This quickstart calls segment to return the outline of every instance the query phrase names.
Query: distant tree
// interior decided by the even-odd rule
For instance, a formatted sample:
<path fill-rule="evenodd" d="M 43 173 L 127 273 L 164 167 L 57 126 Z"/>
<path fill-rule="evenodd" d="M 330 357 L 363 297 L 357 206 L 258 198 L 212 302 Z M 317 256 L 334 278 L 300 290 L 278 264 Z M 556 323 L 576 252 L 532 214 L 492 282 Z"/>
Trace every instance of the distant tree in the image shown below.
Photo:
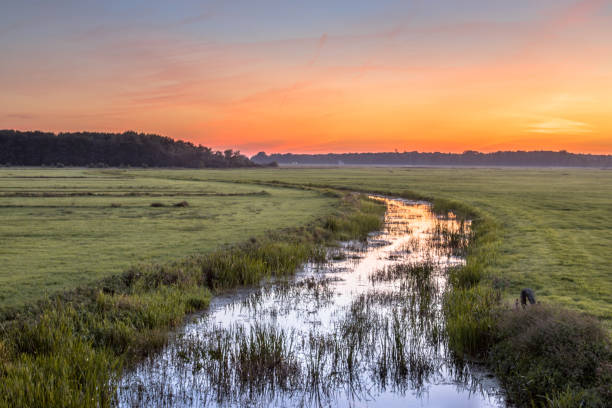
<path fill-rule="evenodd" d="M 550 151 L 501 151 L 490 153 L 467 150 L 461 154 L 433 152 L 410 152 L 354 153 L 332 154 L 274 154 L 268 155 L 264 152 L 260 152 L 250 158 L 253 162 L 263 165 L 267 165 L 271 163 L 288 164 L 297 163 L 311 165 L 336 165 L 341 162 L 346 165 L 441 165 L 468 166 L 548 166 L 571 167 L 595 167 L 608 168 L 612 167 L 612 155 L 597 155 L 569 153 L 565 151 L 556 152 Z"/>
<path fill-rule="evenodd" d="M 60 163 L 69 166 L 91 166 L 93 162 L 98 167 L 112 166 L 175 167 L 203 168 L 208 167 L 253 167 L 257 165 L 239 152 L 229 149 L 222 153 L 200 145 L 196 146 L 191 143 L 157 135 L 138 133 L 131 131 L 120 133 L 106 133 L 84 132 L 54 134 L 36 131 L 26 132 L 11 130 L 0 130 L 0 164 L 36 166 L 44 165 L 54 166 Z"/>

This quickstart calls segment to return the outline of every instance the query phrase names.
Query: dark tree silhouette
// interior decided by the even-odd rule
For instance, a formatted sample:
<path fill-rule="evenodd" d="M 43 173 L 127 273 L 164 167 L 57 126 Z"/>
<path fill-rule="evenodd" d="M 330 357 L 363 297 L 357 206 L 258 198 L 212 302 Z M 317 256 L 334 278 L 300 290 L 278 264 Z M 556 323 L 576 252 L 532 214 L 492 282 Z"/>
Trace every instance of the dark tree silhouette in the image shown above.
<path fill-rule="evenodd" d="M 10 130 L 0 130 L 0 164 L 24 166 L 55 166 L 59 165 L 76 166 L 114 166 L 161 167 L 216 168 L 249 167 L 259 166 L 238 152 L 230 149 L 223 152 L 215 151 L 207 147 L 156 135 L 139 133 L 129 131 L 120 134 L 85 132 L 55 134 L 37 131 L 25 132 Z"/>
<path fill-rule="evenodd" d="M 566 151 L 501 151 L 490 153 L 483 153 L 475 151 L 466 151 L 461 154 L 436 152 L 432 153 L 413 152 L 352 153 L 332 154 L 274 154 L 268 155 L 263 151 L 250 158 L 256 163 L 263 164 L 274 162 L 281 164 L 320 165 L 381 165 L 414 166 L 522 166 L 545 167 L 596 167 L 601 168 L 612 167 L 612 155 L 573 154 Z"/>

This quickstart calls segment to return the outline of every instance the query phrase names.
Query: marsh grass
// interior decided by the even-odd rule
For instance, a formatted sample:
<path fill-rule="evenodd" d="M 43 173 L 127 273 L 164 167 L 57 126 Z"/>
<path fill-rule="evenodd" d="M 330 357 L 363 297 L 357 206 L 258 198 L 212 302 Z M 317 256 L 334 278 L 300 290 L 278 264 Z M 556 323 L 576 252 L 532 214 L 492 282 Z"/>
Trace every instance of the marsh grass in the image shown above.
<path fill-rule="evenodd" d="M 612 379 L 612 347 L 609 337 L 596 320 L 586 315 L 545 305 L 536 305 L 523 310 L 505 312 L 500 317 L 497 335 L 500 339 L 491 350 L 491 360 L 496 373 L 514 398 L 515 402 L 521 405 L 528 405 L 532 403 L 556 407 L 565 406 L 606 407 L 612 400 L 612 390 L 610 386 Z"/>
<path fill-rule="evenodd" d="M 340 209 L 334 217 L 334 230 L 315 225 L 274 234 L 265 239 L 250 240 L 243 244 L 164 265 L 154 264 L 134 266 L 124 274 L 107 278 L 97 284 L 58 294 L 16 315 L 14 320 L 4 323 L 0 338 L 0 406 L 38 407 L 43 406 L 90 407 L 112 406 L 114 400 L 116 381 L 123 368 L 160 349 L 167 343 L 167 331 L 182 323 L 185 315 L 207 307 L 212 292 L 234 287 L 258 283 L 264 278 L 286 276 L 293 273 L 302 262 L 320 257 L 320 245 L 340 237 L 365 238 L 369 227 L 379 227 L 384 209 L 357 195 L 351 194 L 342 199 Z M 284 333 L 271 333 L 262 329 L 241 338 L 236 356 L 241 361 L 256 361 L 258 374 L 266 367 L 272 370 L 271 375 L 279 381 L 285 381 L 291 363 L 278 372 L 274 367 L 291 356 L 283 354 L 286 347 Z M 242 363 L 239 377 L 250 383 L 255 378 L 253 368 Z M 367 220 L 367 226 L 356 226 L 360 220 Z"/>
<path fill-rule="evenodd" d="M 609 336 L 596 319 L 558 306 L 537 305 L 526 310 L 507 309 L 502 300 L 503 280 L 487 272 L 496 260 L 499 243 L 498 225 L 490 218 L 473 211 L 472 235 L 466 265 L 450 270 L 449 279 L 450 289 L 446 293 L 444 303 L 446 319 L 446 330 L 451 348 L 459 357 L 483 359 L 491 367 L 502 382 L 508 394 L 508 399 L 519 406 L 556 407 L 607 407 L 612 397 L 612 356 Z"/>
<path fill-rule="evenodd" d="M 446 363 L 444 316 L 441 306 L 443 289 L 438 282 L 443 279 L 443 266 L 434 264 L 433 259 L 418 263 L 401 263 L 373 272 L 370 277 L 372 288 L 352 298 L 348 306 L 338 307 L 333 305 L 334 283 L 343 279 L 333 275 L 334 262 L 326 263 L 325 269 L 329 274 L 309 276 L 294 282 L 277 275 L 269 284 L 248 295 L 237 305 L 231 304 L 224 306 L 221 320 L 206 320 L 170 346 L 163 359 L 149 364 L 150 372 L 145 369 L 127 382 L 128 390 L 145 375 L 145 381 L 170 378 L 177 387 L 164 391 L 164 395 L 178 395 L 190 401 L 214 401 L 220 406 L 276 404 L 298 406 L 327 406 L 338 398 L 353 401 L 366 400 L 387 389 L 400 393 L 411 391 L 421 393 L 434 376 L 438 375 Z M 313 325 L 306 324 L 308 314 L 320 312 L 323 304 L 330 308 L 332 317 L 313 320 Z M 363 250 L 362 246 L 341 245 L 327 252 L 332 254 Z M 286 328 L 277 320 L 279 316 L 306 322 Z M 228 326 L 225 322 L 225 313 L 243 317 Z M 144 398 L 154 404 L 158 392 L 156 388 Z M 172 367 L 169 371 L 159 371 L 154 367 L 163 366 L 167 360 Z M 121 401 L 131 400 L 137 393 L 128 391 Z M 431 245 L 426 250 L 434 251 L 438 248 Z"/>
<path fill-rule="evenodd" d="M 470 240 L 471 231 L 465 219 L 460 219 L 459 224 L 456 226 L 449 225 L 448 223 L 437 222 L 434 227 L 428 244 L 441 251 L 453 256 L 464 257 L 466 256 Z"/>
<path fill-rule="evenodd" d="M 83 406 L 109 406 L 113 399 L 113 387 L 116 382 L 121 363 L 109 349 L 94 349 L 91 343 L 74 333 L 74 321 L 77 316 L 76 310 L 69 307 L 45 311 L 38 321 L 22 326 L 17 330 L 10 332 L 11 336 L 6 343 L 5 359 L 0 367 L 0 406 L 14 406 L 27 407 L 50 406 L 78 407 Z"/>
<path fill-rule="evenodd" d="M 176 352 L 176 357 L 191 365 L 195 372 L 205 372 L 207 380 L 206 386 L 213 389 L 216 401 L 224 401 L 232 391 L 239 395 L 247 395 L 250 399 L 254 395 L 258 395 L 291 389 L 297 387 L 301 378 L 300 367 L 296 357 L 297 337 L 292 333 L 288 333 L 272 325 L 257 324 L 247 329 L 242 326 L 235 326 L 228 330 L 214 330 L 203 338 L 192 338 L 182 339 L 180 345 Z"/>
<path fill-rule="evenodd" d="M 335 293 L 331 286 L 335 282 L 343 280 L 337 277 L 315 277 L 311 276 L 291 283 L 288 279 L 271 281 L 266 285 L 261 287 L 244 298 L 240 303 L 240 307 L 252 312 L 256 310 L 269 316 L 275 318 L 280 315 L 285 316 L 294 311 L 304 302 L 310 302 L 316 310 L 329 305 L 333 301 L 333 297 Z M 261 310 L 261 304 L 265 301 L 274 298 L 276 307 Z"/>
<path fill-rule="evenodd" d="M 379 269 L 370 275 L 369 278 L 374 283 L 383 281 L 394 281 L 402 279 L 410 280 L 419 285 L 423 284 L 427 284 L 430 280 L 431 275 L 434 271 L 434 264 L 430 259 L 429 261 L 414 263 L 399 263 Z"/>
<path fill-rule="evenodd" d="M 413 388 L 420 392 L 429 378 L 439 370 L 440 360 L 435 353 L 442 339 L 436 335 L 442 332 L 439 327 L 439 315 L 424 317 L 410 310 L 420 302 L 405 303 L 406 297 L 390 297 L 391 293 L 371 291 L 359 296 L 345 309 L 330 332 L 322 332 L 314 328 L 304 332 L 287 331 L 272 324 L 255 322 L 252 326 L 234 325 L 227 328 L 215 328 L 204 334 L 186 336 L 173 346 L 173 361 L 183 361 L 184 368 L 178 370 L 178 384 L 193 383 L 180 376 L 195 371 L 199 377 L 196 390 L 175 389 L 181 395 L 195 392 L 200 396 L 208 396 L 220 405 L 243 404 L 257 404 L 253 401 L 268 401 L 288 395 L 292 404 L 303 405 L 325 405 L 346 392 L 348 397 L 357 399 L 368 398 L 373 388 L 380 390 L 391 388 L 401 393 Z M 436 326 L 436 330 L 422 331 L 425 325 Z M 417 319 L 428 320 L 428 324 L 414 324 Z"/>
<path fill-rule="evenodd" d="M 324 224 L 325 229 L 331 231 L 335 240 L 348 241 L 354 239 L 364 239 L 369 232 L 380 229 L 382 222 L 382 217 L 385 211 L 385 206 L 370 200 L 363 200 L 358 193 L 350 193 L 344 196 L 343 201 L 343 206 L 358 206 L 358 211 L 353 212 L 346 216 L 339 216 L 335 215 L 327 218 Z"/>

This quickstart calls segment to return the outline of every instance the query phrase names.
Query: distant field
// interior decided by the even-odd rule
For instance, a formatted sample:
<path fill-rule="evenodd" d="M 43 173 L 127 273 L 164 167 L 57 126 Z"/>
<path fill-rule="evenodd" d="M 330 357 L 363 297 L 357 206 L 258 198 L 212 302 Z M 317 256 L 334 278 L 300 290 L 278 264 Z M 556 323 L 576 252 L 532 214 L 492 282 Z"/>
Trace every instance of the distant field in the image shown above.
<path fill-rule="evenodd" d="M 532 287 L 541 300 L 563 305 L 591 313 L 605 320 L 608 329 L 612 327 L 612 170 L 556 169 L 470 169 L 410 168 L 346 168 L 342 169 L 282 169 L 250 171 L 215 171 L 198 173 L 197 177 L 207 180 L 246 180 L 279 181 L 299 184 L 312 183 L 348 188 L 385 190 L 397 192 L 408 190 L 436 197 L 454 199 L 477 208 L 495 218 L 501 226 L 501 244 L 493 272 L 507 280 L 505 295 L 509 300 L 516 297 L 522 287 Z M 193 173 L 185 172 L 184 177 L 194 177 Z"/>
<path fill-rule="evenodd" d="M 475 207 L 496 219 L 500 225 L 501 244 L 493 272 L 506 280 L 505 296 L 509 299 L 516 297 L 522 287 L 533 287 L 541 300 L 589 312 L 605 320 L 608 327 L 612 326 L 612 170 L 531 169 L 346 168 L 341 169 L 175 170 L 88 171 L 84 170 L 0 170 L 0 305 L 15 305 L 40 297 L 43 292 L 74 286 L 120 271 L 136 262 L 176 259 L 192 253 L 207 251 L 221 244 L 241 241 L 270 229 L 300 225 L 333 209 L 334 200 L 308 191 L 227 182 L 279 181 L 297 184 L 310 183 L 348 188 L 401 192 L 407 190 L 442 198 L 454 199 Z M 170 207 L 174 203 L 187 200 L 190 207 Z M 151 202 L 161 202 L 169 206 L 157 208 L 150 207 Z M 229 193 L 242 195 L 222 196 Z"/>
<path fill-rule="evenodd" d="M 2 169 L 0 175 L 0 308 L 20 305 L 39 299 L 49 293 L 81 285 L 124 270 L 135 263 L 154 261 L 169 261 L 193 254 L 206 252 L 221 245 L 235 243 L 262 235 L 268 230 L 301 225 L 333 210 L 335 200 L 311 191 L 208 181 L 189 181 L 173 179 L 173 173 L 167 171 L 162 174 L 154 170 L 129 171 L 68 169 Z M 200 170 L 193 170 L 185 174 L 205 179 Z M 185 208 L 173 205 L 184 201 L 189 204 Z M 163 207 L 152 207 L 151 203 L 162 203 Z"/>

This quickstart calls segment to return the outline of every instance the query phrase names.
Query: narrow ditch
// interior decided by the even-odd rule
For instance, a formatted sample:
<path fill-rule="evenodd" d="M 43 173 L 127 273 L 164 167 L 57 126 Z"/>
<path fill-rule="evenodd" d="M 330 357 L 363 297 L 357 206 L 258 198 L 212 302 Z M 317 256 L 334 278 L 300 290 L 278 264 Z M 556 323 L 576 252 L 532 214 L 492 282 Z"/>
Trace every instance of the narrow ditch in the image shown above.
<path fill-rule="evenodd" d="M 184 326 L 162 352 L 149 358 L 124 375 L 117 392 L 119 406 L 220 406 L 288 407 L 337 406 L 392 407 L 396 406 L 485 407 L 505 406 L 503 394 L 496 380 L 480 366 L 454 360 L 447 347 L 442 306 L 448 269 L 462 265 L 471 234 L 469 222 L 458 221 L 452 214 L 442 217 L 434 215 L 428 203 L 372 196 L 387 205 L 384 227 L 380 232 L 370 234 L 367 242 L 341 242 L 337 247 L 329 248 L 326 263 L 306 263 L 295 276 L 287 280 L 266 282 L 257 288 L 237 291 L 214 299 L 208 311 Z"/>

